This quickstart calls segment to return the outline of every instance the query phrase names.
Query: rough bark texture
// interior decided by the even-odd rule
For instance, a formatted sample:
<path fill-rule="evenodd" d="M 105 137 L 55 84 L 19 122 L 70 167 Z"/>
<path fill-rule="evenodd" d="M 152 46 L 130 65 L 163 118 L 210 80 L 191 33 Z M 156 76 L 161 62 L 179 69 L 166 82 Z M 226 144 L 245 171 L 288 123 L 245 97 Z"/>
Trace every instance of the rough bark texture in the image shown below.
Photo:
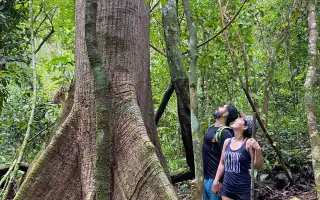
<path fill-rule="evenodd" d="M 98 42 L 97 29 L 97 6 L 98 8 L 97 0 L 86 0 L 85 17 L 85 40 L 89 62 L 93 72 L 95 91 L 95 100 L 96 110 L 95 108 L 96 116 L 96 135 L 97 153 L 95 173 L 95 194 L 96 200 L 107 200 L 111 199 L 112 183 L 112 169 L 114 152 L 113 151 L 113 135 L 110 129 L 110 118 L 109 112 L 110 112 L 107 92 L 108 86 L 108 74 L 104 67 L 103 60 L 101 53 L 101 46 Z"/>
<path fill-rule="evenodd" d="M 179 27 L 177 15 L 177 9 L 176 0 L 168 0 L 166 5 L 162 9 L 162 16 L 163 22 L 164 36 L 166 44 L 166 49 L 167 59 L 170 67 L 170 71 L 171 79 L 173 83 L 177 97 L 178 107 L 179 122 L 180 122 L 182 138 L 186 156 L 187 163 L 191 171 L 194 171 L 194 161 L 192 139 L 191 131 L 190 108 L 189 88 L 188 87 L 189 83 L 187 73 L 184 67 L 180 50 L 179 45 Z"/>
<path fill-rule="evenodd" d="M 308 14 L 309 36 L 309 65 L 305 82 L 305 90 L 306 88 L 305 97 L 305 102 L 307 110 L 307 115 L 309 134 L 311 146 L 314 175 L 316 183 L 316 187 L 318 194 L 318 199 L 320 192 L 320 148 L 319 146 L 320 142 L 320 138 L 319 131 L 317 126 L 316 111 L 316 107 L 314 103 L 313 93 L 314 83 L 316 72 L 318 67 L 317 58 L 318 60 L 317 46 L 317 42 L 318 36 L 317 29 L 316 0 L 309 0 L 308 5 Z"/>
<path fill-rule="evenodd" d="M 197 32 L 196 28 L 195 23 L 192 16 L 192 10 L 190 5 L 189 0 L 183 0 L 184 13 L 185 13 L 187 24 L 189 36 L 189 43 L 188 47 L 189 63 L 190 72 L 189 77 L 190 104 L 191 112 L 191 122 L 192 134 L 194 154 L 195 178 L 196 188 L 192 195 L 194 199 L 201 199 L 202 197 L 203 183 L 202 185 L 203 179 L 202 154 L 202 144 L 203 136 L 201 133 L 200 122 L 199 124 L 198 107 L 197 76 L 197 59 L 198 55 L 197 46 Z"/>
<path fill-rule="evenodd" d="M 114 135 L 114 159 L 112 171 L 112 199 L 116 200 L 131 199 L 178 199 L 169 181 L 156 153 L 161 154 L 160 148 L 155 148 L 158 142 L 155 125 L 151 96 L 151 88 L 149 66 L 149 32 L 148 9 L 144 0 L 124 0 L 102 1 L 98 0 L 97 19 L 97 35 L 101 48 L 104 68 L 108 75 L 108 100 L 110 108 L 108 113 L 111 117 L 110 124 L 110 134 Z M 87 49 L 85 42 L 85 0 L 77 0 L 76 5 L 76 81 L 73 107 L 68 117 L 62 124 L 50 143 L 34 165 L 20 189 L 15 199 L 21 200 L 82 199 L 95 199 L 96 188 L 95 183 L 96 177 L 94 173 L 97 158 L 95 107 L 95 90 L 93 72 L 88 60 Z"/>

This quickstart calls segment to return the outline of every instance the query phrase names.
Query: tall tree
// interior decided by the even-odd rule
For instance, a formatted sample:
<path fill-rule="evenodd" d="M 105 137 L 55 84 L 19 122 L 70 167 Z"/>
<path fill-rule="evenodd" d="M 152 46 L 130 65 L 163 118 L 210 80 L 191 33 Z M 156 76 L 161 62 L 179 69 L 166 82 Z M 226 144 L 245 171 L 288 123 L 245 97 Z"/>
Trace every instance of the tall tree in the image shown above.
<path fill-rule="evenodd" d="M 189 82 L 187 73 L 183 63 L 179 42 L 180 38 L 180 29 L 178 20 L 177 7 L 177 0 L 168 0 L 166 5 L 162 9 L 162 15 L 164 35 L 166 46 L 166 51 L 168 63 L 169 63 L 171 79 L 177 96 L 178 110 L 179 120 L 181 128 L 182 139 L 186 154 L 187 163 L 191 171 L 194 172 L 194 160 L 191 130 L 190 111 Z"/>
<path fill-rule="evenodd" d="M 66 119 L 57 130 L 50 143 L 31 169 L 14 199 L 32 200 L 67 199 L 106 199 L 109 194 L 111 199 L 177 199 L 175 192 L 169 181 L 156 153 L 159 146 L 155 147 L 157 138 L 152 108 L 149 63 L 149 25 L 148 12 L 145 0 L 97 1 L 97 6 L 96 14 L 91 13 L 91 17 L 96 17 L 96 27 L 92 26 L 86 36 L 85 21 L 86 0 L 77 0 L 76 5 L 76 77 L 74 99 L 72 108 Z M 106 152 L 106 157 L 98 153 L 102 148 L 95 141 L 106 142 L 102 137 L 112 137 L 112 149 L 105 149 L 113 152 L 114 160 L 105 160 L 110 152 Z M 97 112 L 95 107 L 101 104 L 95 95 L 101 95 L 97 89 L 105 90 L 108 85 L 107 91 L 103 92 L 109 105 L 107 111 L 103 109 Z M 105 112 L 112 117 L 108 121 L 108 130 L 96 124 L 96 120 Z M 95 52 L 88 55 L 88 51 L 98 50 L 93 48 L 101 48 L 101 53 L 97 60 L 91 59 L 96 56 Z M 111 171 L 111 177 L 99 177 L 101 172 L 106 169 Z M 94 29 L 96 29 L 96 39 L 101 46 L 92 46 L 94 37 Z M 113 168 L 98 168 L 101 163 L 106 163 Z M 105 76 L 104 78 L 92 70 L 100 69 Z M 110 193 L 96 191 L 105 188 L 110 188 Z M 98 64 L 102 65 L 104 69 L 92 67 Z M 101 84 L 98 89 L 97 82 Z M 102 133 L 98 133 L 99 128 Z"/>
<path fill-rule="evenodd" d="M 193 195 L 193 199 L 202 199 L 202 188 L 203 174 L 201 150 L 203 138 L 201 134 L 200 127 L 198 112 L 198 95 L 197 88 L 198 84 L 197 73 L 197 62 L 198 52 L 197 45 L 198 41 L 197 36 L 197 32 L 194 20 L 193 21 L 192 9 L 189 0 L 183 0 L 184 13 L 186 17 L 187 24 L 189 36 L 188 52 L 189 58 L 189 66 L 190 70 L 189 79 L 190 104 L 191 112 L 191 123 L 193 144 L 195 165 L 195 177 L 196 189 Z"/>
<path fill-rule="evenodd" d="M 314 103 L 313 91 L 314 85 L 315 77 L 319 63 L 317 62 L 318 56 L 317 42 L 318 38 L 317 26 L 316 1 L 314 0 L 308 0 L 308 15 L 309 37 L 309 65 L 305 82 L 305 102 L 307 110 L 307 117 L 309 133 L 312 155 L 312 160 L 315 180 L 316 182 L 316 187 L 318 194 L 318 199 L 320 192 L 320 157 L 319 150 L 320 138 L 319 131 L 317 126 L 316 111 L 316 107 Z"/>

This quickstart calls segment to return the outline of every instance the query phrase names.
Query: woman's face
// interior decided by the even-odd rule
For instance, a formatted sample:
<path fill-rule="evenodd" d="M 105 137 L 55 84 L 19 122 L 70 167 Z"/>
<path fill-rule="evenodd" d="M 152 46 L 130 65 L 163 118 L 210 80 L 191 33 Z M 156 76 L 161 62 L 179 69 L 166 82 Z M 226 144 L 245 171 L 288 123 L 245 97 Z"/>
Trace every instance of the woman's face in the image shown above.
<path fill-rule="evenodd" d="M 245 122 L 243 118 L 239 118 L 235 120 L 235 122 L 230 126 L 234 129 L 232 130 L 235 130 L 243 132 L 248 128 L 245 124 Z"/>

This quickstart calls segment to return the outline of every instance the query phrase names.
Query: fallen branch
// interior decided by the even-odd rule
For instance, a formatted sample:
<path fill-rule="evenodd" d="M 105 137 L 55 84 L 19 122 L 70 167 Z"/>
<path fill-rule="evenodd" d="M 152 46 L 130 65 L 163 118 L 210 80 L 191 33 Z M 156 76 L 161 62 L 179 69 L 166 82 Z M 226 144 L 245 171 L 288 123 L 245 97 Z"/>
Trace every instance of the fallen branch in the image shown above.
<path fill-rule="evenodd" d="M 190 180 L 194 179 L 195 175 L 195 172 L 193 172 L 189 170 L 185 171 L 182 171 L 184 172 L 174 174 L 174 172 L 171 176 L 172 184 L 178 183 L 183 181 Z"/>

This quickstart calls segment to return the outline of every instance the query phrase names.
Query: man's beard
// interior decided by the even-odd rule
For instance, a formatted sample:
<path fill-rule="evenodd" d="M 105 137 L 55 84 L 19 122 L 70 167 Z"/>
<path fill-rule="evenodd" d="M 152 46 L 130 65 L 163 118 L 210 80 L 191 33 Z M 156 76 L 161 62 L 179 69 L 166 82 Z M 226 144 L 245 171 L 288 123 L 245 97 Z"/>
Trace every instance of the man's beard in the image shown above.
<path fill-rule="evenodd" d="M 213 115 L 215 119 L 218 119 L 222 117 L 222 113 L 221 113 L 217 110 L 216 110 Z"/>

